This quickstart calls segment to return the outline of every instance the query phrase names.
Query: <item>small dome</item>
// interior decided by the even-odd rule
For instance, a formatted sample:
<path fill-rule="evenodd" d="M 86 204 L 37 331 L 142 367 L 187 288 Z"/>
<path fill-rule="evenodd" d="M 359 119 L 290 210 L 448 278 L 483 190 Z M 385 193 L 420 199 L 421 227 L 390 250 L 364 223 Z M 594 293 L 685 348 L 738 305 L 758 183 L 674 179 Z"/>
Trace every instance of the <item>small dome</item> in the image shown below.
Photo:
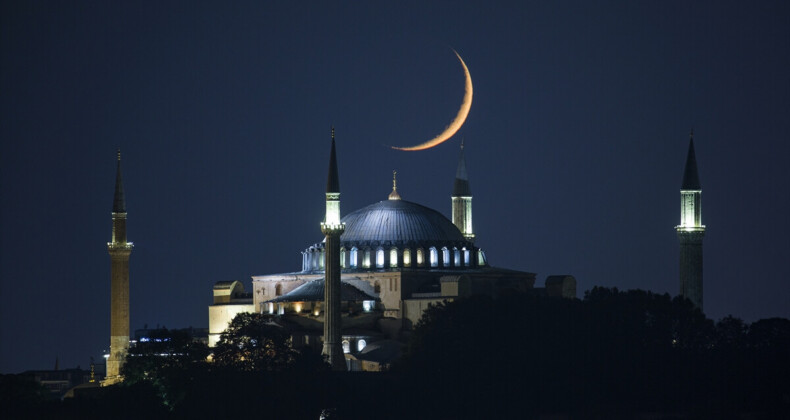
<path fill-rule="evenodd" d="M 414 244 L 464 243 L 468 242 L 463 235 L 453 223 L 443 215 L 434 210 L 409 201 L 399 200 L 385 200 L 352 212 L 341 219 L 346 224 L 346 228 L 340 239 L 343 244 L 348 248 L 352 246 L 366 246 L 389 245 L 396 246 Z"/>

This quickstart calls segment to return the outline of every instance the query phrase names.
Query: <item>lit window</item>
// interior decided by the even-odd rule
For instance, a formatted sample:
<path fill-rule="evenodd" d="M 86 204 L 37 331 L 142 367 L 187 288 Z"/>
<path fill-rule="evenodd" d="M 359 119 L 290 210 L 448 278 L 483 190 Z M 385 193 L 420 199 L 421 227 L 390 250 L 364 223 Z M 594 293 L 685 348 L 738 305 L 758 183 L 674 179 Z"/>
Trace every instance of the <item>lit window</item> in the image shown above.
<path fill-rule="evenodd" d="M 284 308 L 284 304 L 280 303 L 278 303 L 278 315 L 283 315 L 285 312 Z"/>
<path fill-rule="evenodd" d="M 325 258 L 325 251 L 322 249 L 320 252 L 319 265 L 319 269 L 323 269 L 324 268 Z"/>
<path fill-rule="evenodd" d="M 410 251 L 409 249 L 405 249 L 403 253 L 403 263 L 406 267 L 410 266 L 411 262 L 411 258 Z"/>
<path fill-rule="evenodd" d="M 268 313 L 270 314 L 274 314 L 274 303 L 270 302 L 268 304 Z"/>
<path fill-rule="evenodd" d="M 424 264 L 424 252 L 422 248 L 418 248 L 417 251 L 417 265 L 419 266 L 423 266 Z"/>
<path fill-rule="evenodd" d="M 442 248 L 443 262 L 443 266 L 446 266 L 444 267 L 450 266 L 450 251 L 445 247 Z"/>
<path fill-rule="evenodd" d="M 378 249 L 376 253 L 376 267 L 381 269 L 384 265 L 384 258 L 385 254 L 383 249 Z"/>
<path fill-rule="evenodd" d="M 369 268 L 371 266 L 370 259 L 371 261 L 370 250 L 368 249 L 366 249 L 364 255 L 363 261 L 363 265 L 365 268 Z"/>
<path fill-rule="evenodd" d="M 357 351 L 362 351 L 366 346 L 366 340 L 362 339 L 360 339 L 357 343 Z"/>
<path fill-rule="evenodd" d="M 398 260 L 397 249 L 393 247 L 390 251 L 390 267 L 397 267 L 398 265 Z"/>
<path fill-rule="evenodd" d="M 358 250 L 356 247 L 352 247 L 351 251 L 350 252 L 350 265 L 352 268 L 356 268 L 358 264 Z"/>
<path fill-rule="evenodd" d="M 478 265 L 483 266 L 487 265 L 485 254 L 482 250 L 478 250 Z"/>
<path fill-rule="evenodd" d="M 340 252 L 340 264 L 341 268 L 346 268 L 346 249 L 343 247 L 341 247 Z"/>
<path fill-rule="evenodd" d="M 343 352 L 346 353 L 350 353 L 350 344 L 348 340 L 343 340 L 342 343 Z"/>
<path fill-rule="evenodd" d="M 454 266 L 458 267 L 459 266 L 461 265 L 461 261 L 460 252 L 457 248 L 453 248 L 454 260 Z"/>
<path fill-rule="evenodd" d="M 375 301 L 371 300 L 364 300 L 363 303 L 363 308 L 364 312 L 368 312 L 372 311 L 375 306 Z"/>
<path fill-rule="evenodd" d="M 433 267 L 437 267 L 438 265 L 438 253 L 435 247 L 431 247 L 429 250 L 430 256 L 430 266 Z"/>
<path fill-rule="evenodd" d="M 471 265 L 470 260 L 470 251 L 464 248 L 463 250 L 464 260 L 464 264 L 465 266 L 469 266 Z"/>

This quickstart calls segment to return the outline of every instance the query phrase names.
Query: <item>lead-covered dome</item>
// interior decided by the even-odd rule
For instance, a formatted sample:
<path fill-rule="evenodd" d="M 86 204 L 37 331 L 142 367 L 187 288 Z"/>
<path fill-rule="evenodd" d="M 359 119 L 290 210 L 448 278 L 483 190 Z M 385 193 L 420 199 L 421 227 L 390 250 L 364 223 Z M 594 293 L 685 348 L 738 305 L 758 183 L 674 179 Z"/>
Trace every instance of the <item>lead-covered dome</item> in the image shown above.
<path fill-rule="evenodd" d="M 457 227 L 442 214 L 434 210 L 418 204 L 402 200 L 386 200 L 368 206 L 346 215 L 342 220 L 346 225 L 345 231 L 341 237 L 341 243 L 347 247 L 354 246 L 360 247 L 385 245 L 390 246 L 402 246 L 428 244 L 462 244 L 468 242 Z"/>
<path fill-rule="evenodd" d="M 456 269 L 476 268 L 486 265 L 485 257 L 482 251 L 475 247 L 473 242 L 465 238 L 459 229 L 442 214 L 425 206 L 391 197 L 389 200 L 376 203 L 350 213 L 341 219 L 346 228 L 340 238 L 340 251 L 341 267 L 344 271 L 394 269 L 408 268 L 415 269 Z M 321 242 L 308 247 L 302 254 L 302 272 L 323 272 L 325 262 L 325 243 Z"/>

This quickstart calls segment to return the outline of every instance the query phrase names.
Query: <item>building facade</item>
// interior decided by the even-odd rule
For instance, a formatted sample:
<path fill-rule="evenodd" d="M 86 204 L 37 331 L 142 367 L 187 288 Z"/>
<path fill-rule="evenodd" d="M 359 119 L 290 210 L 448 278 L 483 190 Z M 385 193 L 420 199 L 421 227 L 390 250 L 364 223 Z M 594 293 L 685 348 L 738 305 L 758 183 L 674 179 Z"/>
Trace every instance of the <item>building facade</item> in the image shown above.
<path fill-rule="evenodd" d="M 332 315 L 331 305 L 339 308 L 343 351 L 348 359 L 356 360 L 363 366 L 366 345 L 378 342 L 382 345 L 404 339 L 429 305 L 474 294 L 496 295 L 513 291 L 539 293 L 570 298 L 576 297 L 576 280 L 571 276 L 555 276 L 551 287 L 535 289 L 535 273 L 492 267 L 488 262 L 485 252 L 476 245 L 472 222 L 472 197 L 462 148 L 451 198 L 452 221 L 437 211 L 402 198 L 394 178 L 391 193 L 383 200 L 340 217 L 339 188 L 333 136 L 327 197 L 327 212 L 323 228 L 325 236 L 323 241 L 310 245 L 302 252 L 301 269 L 294 272 L 252 276 L 252 299 L 255 312 L 271 315 L 292 331 L 295 346 L 308 345 L 320 349 L 327 336 L 327 325 L 336 325 L 337 320 L 326 322 Z M 339 300 L 327 296 L 327 284 L 335 281 L 335 272 L 339 277 Z M 212 323 L 211 336 L 217 337 L 229 320 Z M 340 234 L 330 238 L 325 226 L 332 224 Z M 377 354 L 398 354 L 388 349 L 378 349 Z M 380 366 L 387 361 L 378 360 L 373 364 Z"/>

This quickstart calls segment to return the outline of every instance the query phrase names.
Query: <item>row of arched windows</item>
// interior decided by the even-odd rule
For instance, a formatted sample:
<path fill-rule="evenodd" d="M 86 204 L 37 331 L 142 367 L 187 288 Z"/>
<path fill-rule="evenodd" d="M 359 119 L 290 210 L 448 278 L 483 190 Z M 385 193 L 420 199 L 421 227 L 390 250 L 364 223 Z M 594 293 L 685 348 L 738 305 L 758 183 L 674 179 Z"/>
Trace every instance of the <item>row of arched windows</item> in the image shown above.
<path fill-rule="evenodd" d="M 430 247 L 426 250 L 420 247 L 415 249 L 406 248 L 402 250 L 396 247 L 388 248 L 379 247 L 375 249 L 368 248 L 360 249 L 354 246 L 349 250 L 341 246 L 340 253 L 341 268 L 384 268 L 417 267 L 445 268 L 460 267 L 476 267 L 485 265 L 485 256 L 482 250 L 468 249 L 464 247 L 443 247 L 439 249 L 435 247 Z M 324 270 L 325 249 L 317 247 L 311 247 L 303 253 L 303 271 Z"/>

